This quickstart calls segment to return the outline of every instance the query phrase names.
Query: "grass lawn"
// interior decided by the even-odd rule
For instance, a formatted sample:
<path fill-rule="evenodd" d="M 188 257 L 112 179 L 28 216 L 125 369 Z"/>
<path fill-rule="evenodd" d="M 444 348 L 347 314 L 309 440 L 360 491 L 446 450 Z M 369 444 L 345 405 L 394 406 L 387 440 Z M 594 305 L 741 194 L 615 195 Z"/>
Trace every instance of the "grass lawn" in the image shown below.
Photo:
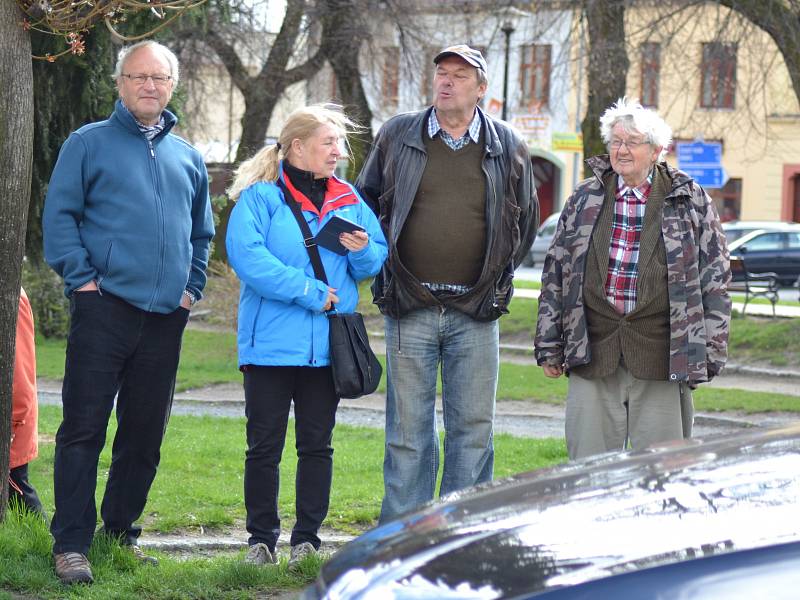
<path fill-rule="evenodd" d="M 224 600 L 240 600 L 251 599 L 268 591 L 299 589 L 311 582 L 317 575 L 321 562 L 317 557 L 307 558 L 299 574 L 292 574 L 287 571 L 285 558 L 276 568 L 261 568 L 243 564 L 238 556 L 228 556 L 206 559 L 179 560 L 162 556 L 158 567 L 140 565 L 116 544 L 98 536 L 89 553 L 96 582 L 92 586 L 78 585 L 67 588 L 60 584 L 53 573 L 50 536 L 44 523 L 31 516 L 12 511 L 0 528 L 0 547 L 2 554 L 0 565 L 0 599 L 16 600 L 21 597 L 2 591 L 9 590 L 42 599 L 93 599 L 97 600 L 143 598 L 149 600 L 181 600 L 185 599 Z"/>
<path fill-rule="evenodd" d="M 218 383 L 241 382 L 241 375 L 238 368 L 235 332 L 200 331 L 193 329 L 186 329 L 184 336 L 181 354 L 181 360 L 177 378 L 176 392 Z M 36 345 L 38 376 L 53 379 L 63 378 L 66 340 L 47 339 L 37 336 Z"/>
<path fill-rule="evenodd" d="M 34 519 L 19 519 L 12 515 L 0 528 L 0 588 L 47 598 L 221 598 L 252 598 L 256 590 L 300 587 L 315 577 L 320 563 L 311 561 L 301 577 L 288 574 L 284 565 L 275 570 L 253 569 L 239 563 L 239 557 L 223 556 L 211 559 L 180 561 L 162 555 L 159 569 L 136 566 L 125 554 L 98 538 L 90 555 L 99 584 L 89 587 L 78 586 L 66 593 L 53 576 L 50 555 L 50 539 L 45 527 Z M 245 419 L 172 416 L 163 447 L 161 465 L 142 518 L 146 530 L 166 532 L 208 532 L 242 526 L 244 515 L 242 476 L 245 446 Z M 355 534 L 376 523 L 382 494 L 383 432 L 375 429 L 336 426 L 334 438 L 335 455 L 333 492 L 326 526 Z M 530 440 L 501 435 L 495 437 L 496 455 L 495 473 L 498 478 L 566 461 L 566 450 L 563 440 Z M 43 439 L 39 458 L 30 464 L 30 477 L 50 515 L 53 508 L 52 479 L 54 437 L 60 418 L 60 408 L 42 405 L 40 412 L 40 433 Z M 281 473 L 280 509 L 287 530 L 293 522 L 295 464 L 293 428 L 290 423 Z M 99 505 L 106 479 L 115 424 L 109 425 L 107 446 L 100 459 L 97 497 Z"/>

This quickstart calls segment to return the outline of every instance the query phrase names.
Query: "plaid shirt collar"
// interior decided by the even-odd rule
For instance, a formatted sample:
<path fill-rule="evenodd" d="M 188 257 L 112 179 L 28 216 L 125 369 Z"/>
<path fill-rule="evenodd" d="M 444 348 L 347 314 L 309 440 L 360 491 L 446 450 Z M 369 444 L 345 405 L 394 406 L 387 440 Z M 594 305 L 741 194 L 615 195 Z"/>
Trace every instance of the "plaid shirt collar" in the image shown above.
<path fill-rule="evenodd" d="M 617 196 L 616 194 L 617 199 L 622 198 L 631 191 L 639 201 L 646 201 L 649 195 L 655 169 L 651 169 L 646 179 L 639 185 L 633 188 L 626 185 L 622 177 L 618 177 Z"/>
<path fill-rule="evenodd" d="M 479 113 L 476 109 L 473 118 L 465 134 L 460 139 L 456 140 L 446 131 L 442 128 L 436 116 L 436 109 L 431 111 L 428 121 L 428 136 L 432 139 L 439 133 L 444 142 L 450 147 L 455 150 L 463 147 L 471 141 L 477 144 L 480 138 L 480 131 L 482 123 Z"/>

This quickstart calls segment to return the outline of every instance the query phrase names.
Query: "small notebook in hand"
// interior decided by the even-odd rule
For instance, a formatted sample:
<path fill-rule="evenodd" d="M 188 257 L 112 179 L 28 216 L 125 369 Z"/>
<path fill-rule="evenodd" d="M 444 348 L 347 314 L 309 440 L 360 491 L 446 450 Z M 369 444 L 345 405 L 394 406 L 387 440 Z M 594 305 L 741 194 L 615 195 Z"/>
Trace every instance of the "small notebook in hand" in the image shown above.
<path fill-rule="evenodd" d="M 365 228 L 347 219 L 337 216 L 333 216 L 323 227 L 315 237 L 315 242 L 320 246 L 341 255 L 345 255 L 348 251 L 339 241 L 339 237 L 341 233 L 351 233 L 355 231 L 365 231 Z"/>

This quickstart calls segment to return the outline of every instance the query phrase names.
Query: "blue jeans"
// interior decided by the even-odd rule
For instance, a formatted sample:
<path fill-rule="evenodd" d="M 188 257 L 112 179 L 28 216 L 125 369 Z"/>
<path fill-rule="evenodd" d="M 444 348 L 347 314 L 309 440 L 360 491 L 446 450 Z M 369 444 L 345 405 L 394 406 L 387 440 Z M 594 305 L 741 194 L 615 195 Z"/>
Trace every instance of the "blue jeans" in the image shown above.
<path fill-rule="evenodd" d="M 491 480 L 493 472 L 493 422 L 499 363 L 499 322 L 479 322 L 454 309 L 432 307 L 413 311 L 400 319 L 385 318 L 387 365 L 387 399 L 384 471 L 384 496 L 380 519 L 381 524 L 434 498 L 439 463 L 439 442 L 435 414 L 436 382 L 441 363 L 443 418 L 445 431 L 443 476 L 440 491 L 442 495 Z"/>

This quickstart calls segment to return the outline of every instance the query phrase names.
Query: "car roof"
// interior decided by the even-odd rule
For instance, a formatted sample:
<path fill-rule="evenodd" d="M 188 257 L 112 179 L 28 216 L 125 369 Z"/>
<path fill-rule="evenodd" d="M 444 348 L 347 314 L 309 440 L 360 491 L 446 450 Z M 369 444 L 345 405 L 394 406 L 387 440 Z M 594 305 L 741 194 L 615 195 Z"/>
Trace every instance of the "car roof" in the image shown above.
<path fill-rule="evenodd" d="M 729 244 L 729 251 L 734 251 L 751 240 L 766 233 L 775 233 L 796 232 L 800 231 L 800 224 L 794 225 L 787 225 L 771 228 L 760 228 L 746 233 Z"/>
<path fill-rule="evenodd" d="M 800 540 L 800 521 L 795 517 L 800 493 L 800 423 L 780 430 L 758 430 L 706 440 L 692 440 L 661 445 L 642 452 L 608 454 L 524 474 L 461 493 L 374 529 L 344 547 L 323 567 L 320 580 L 331 586 L 354 581 L 377 593 L 394 589 L 421 591 L 427 586 L 441 586 L 443 590 L 491 590 L 499 597 L 517 597 L 597 580 L 621 573 L 735 551 Z"/>
<path fill-rule="evenodd" d="M 756 220 L 752 221 L 731 221 L 722 223 L 723 230 L 741 230 L 764 229 L 768 229 L 781 228 L 785 226 L 800 226 L 800 223 L 795 223 L 787 221 L 767 221 Z"/>

